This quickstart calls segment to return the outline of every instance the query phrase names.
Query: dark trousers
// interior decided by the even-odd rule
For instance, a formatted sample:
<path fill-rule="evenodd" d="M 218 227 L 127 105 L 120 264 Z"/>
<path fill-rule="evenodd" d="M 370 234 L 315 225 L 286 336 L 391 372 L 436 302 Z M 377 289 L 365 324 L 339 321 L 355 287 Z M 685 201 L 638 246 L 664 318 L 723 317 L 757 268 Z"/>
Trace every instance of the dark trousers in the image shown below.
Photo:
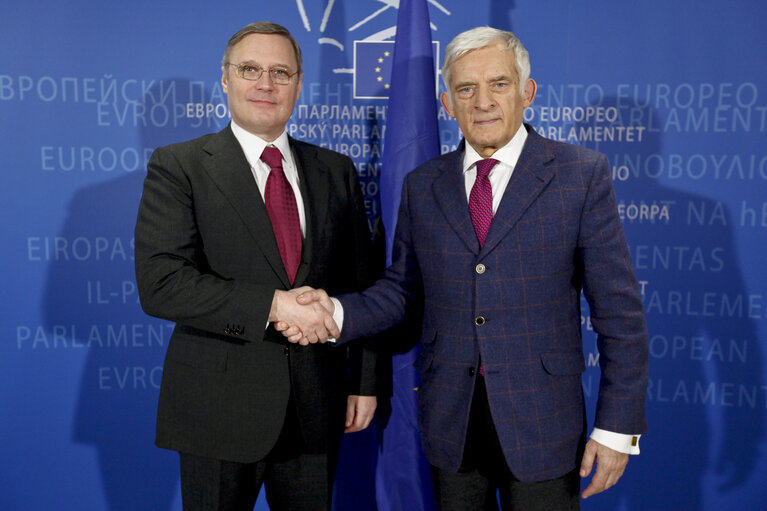
<path fill-rule="evenodd" d="M 506 463 L 491 415 L 483 376 L 478 373 L 472 403 L 462 465 L 458 473 L 450 473 L 436 467 L 432 467 L 437 506 L 440 511 L 498 510 L 497 491 L 502 511 L 576 511 L 580 509 L 579 493 L 580 481 L 577 468 L 564 476 L 556 479 L 532 483 L 522 482 L 513 475 Z"/>
<path fill-rule="evenodd" d="M 309 453 L 302 438 L 294 405 L 291 398 L 286 419 L 276 445 L 265 459 L 252 463 L 238 463 L 202 457 L 184 453 L 180 453 L 182 499 L 184 511 L 252 511 L 262 485 L 266 488 L 266 498 L 271 511 L 285 510 L 330 511 L 337 452 L 336 448 L 329 453 Z"/>

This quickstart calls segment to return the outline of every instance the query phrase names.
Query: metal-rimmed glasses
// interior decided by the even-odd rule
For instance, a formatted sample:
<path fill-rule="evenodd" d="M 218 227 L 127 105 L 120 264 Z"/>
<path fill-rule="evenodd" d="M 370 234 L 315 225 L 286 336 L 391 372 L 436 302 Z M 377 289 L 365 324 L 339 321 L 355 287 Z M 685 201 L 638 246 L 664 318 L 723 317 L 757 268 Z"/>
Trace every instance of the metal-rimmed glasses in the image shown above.
<path fill-rule="evenodd" d="M 276 67 L 272 67 L 267 70 L 257 65 L 249 63 L 233 64 L 235 63 L 226 63 L 227 66 L 234 66 L 238 77 L 251 81 L 256 81 L 260 79 L 264 71 L 268 71 L 269 77 L 273 83 L 281 85 L 286 85 L 290 83 L 292 77 L 296 75 L 299 71 L 291 73 L 286 68 Z"/>

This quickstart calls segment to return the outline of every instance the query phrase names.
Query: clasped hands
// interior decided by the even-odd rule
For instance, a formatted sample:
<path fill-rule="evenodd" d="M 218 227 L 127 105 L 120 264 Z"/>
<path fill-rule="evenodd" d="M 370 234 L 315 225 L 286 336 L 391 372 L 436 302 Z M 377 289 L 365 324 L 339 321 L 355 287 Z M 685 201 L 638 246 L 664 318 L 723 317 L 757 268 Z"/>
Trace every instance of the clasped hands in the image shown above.
<path fill-rule="evenodd" d="M 340 330 L 333 319 L 334 305 L 327 293 L 323 290 L 306 286 L 286 291 L 276 290 L 274 295 L 269 317 L 269 321 L 274 323 L 275 329 L 283 334 L 289 342 L 304 345 L 319 343 L 324 343 L 330 339 L 334 339 L 340 336 Z"/>

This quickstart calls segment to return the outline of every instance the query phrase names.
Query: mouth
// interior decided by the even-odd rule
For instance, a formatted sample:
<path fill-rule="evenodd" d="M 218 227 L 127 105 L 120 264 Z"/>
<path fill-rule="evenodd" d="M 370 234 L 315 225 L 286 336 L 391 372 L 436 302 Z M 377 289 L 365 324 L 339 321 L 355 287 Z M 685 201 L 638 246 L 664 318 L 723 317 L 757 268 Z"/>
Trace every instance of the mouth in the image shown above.
<path fill-rule="evenodd" d="M 475 120 L 474 123 L 477 126 L 484 126 L 491 125 L 499 121 L 499 119 L 495 118 L 491 119 L 481 120 Z"/>
<path fill-rule="evenodd" d="M 258 105 L 267 106 L 271 106 L 276 105 L 276 102 L 271 100 L 260 98 L 249 98 L 247 101 L 250 103 Z"/>

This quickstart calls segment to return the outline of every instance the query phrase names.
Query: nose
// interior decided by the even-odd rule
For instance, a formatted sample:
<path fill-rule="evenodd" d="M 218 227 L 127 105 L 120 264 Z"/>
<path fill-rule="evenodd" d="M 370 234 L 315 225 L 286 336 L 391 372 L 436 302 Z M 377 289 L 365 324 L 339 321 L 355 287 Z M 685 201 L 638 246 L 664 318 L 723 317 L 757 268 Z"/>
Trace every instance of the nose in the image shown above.
<path fill-rule="evenodd" d="M 263 90 L 271 90 L 274 88 L 274 84 L 272 81 L 270 73 L 266 70 L 264 70 L 261 75 L 254 83 L 258 89 Z"/>
<path fill-rule="evenodd" d="M 495 105 L 494 98 L 487 85 L 481 85 L 477 87 L 475 99 L 475 107 L 481 110 L 488 110 L 492 109 Z"/>

